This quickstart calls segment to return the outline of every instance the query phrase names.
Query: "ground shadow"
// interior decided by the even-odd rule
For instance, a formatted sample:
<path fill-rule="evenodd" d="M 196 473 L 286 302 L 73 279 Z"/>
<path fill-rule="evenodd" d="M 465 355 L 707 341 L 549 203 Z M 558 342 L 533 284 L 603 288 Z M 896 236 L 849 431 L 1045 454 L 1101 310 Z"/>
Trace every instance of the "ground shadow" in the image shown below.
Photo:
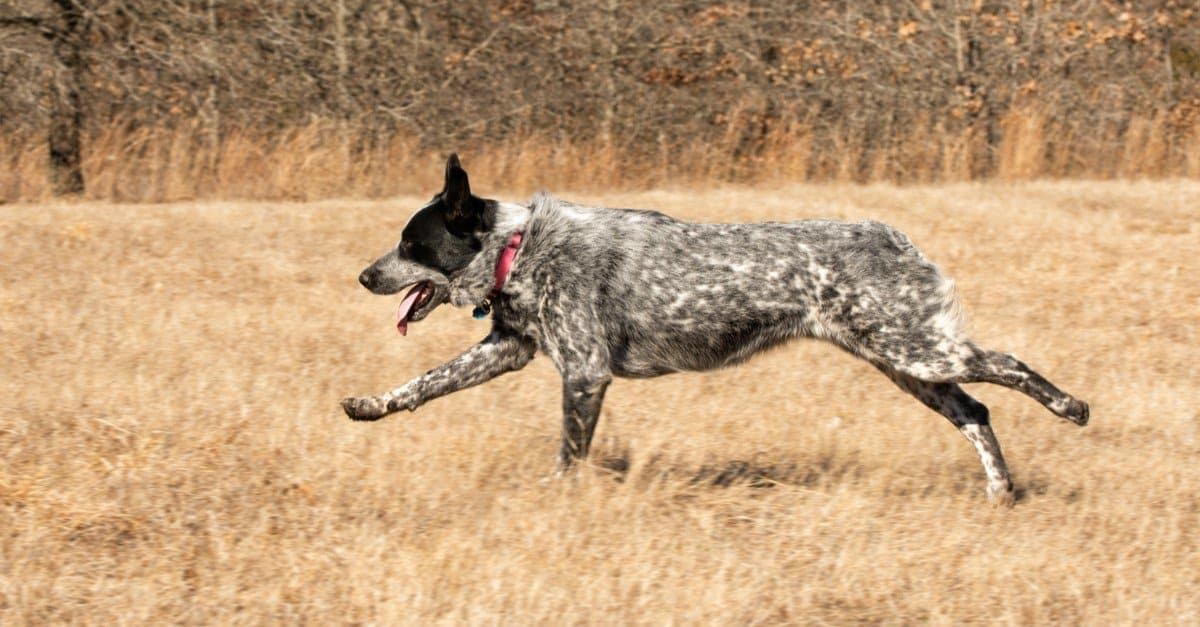
<path fill-rule="evenodd" d="M 633 466 L 633 455 L 629 449 L 620 449 L 594 456 L 592 466 L 610 474 L 615 481 L 622 482 L 633 480 L 639 483 L 667 480 L 676 480 L 693 487 L 727 488 L 736 486 L 763 489 L 785 486 L 810 488 L 842 481 L 852 481 L 865 473 L 858 459 L 851 457 L 820 455 L 785 461 L 768 459 L 765 455 L 748 459 L 708 460 L 700 464 L 672 459 L 663 454 L 656 454 L 647 460 L 639 462 L 635 477 L 630 476 Z"/>
<path fill-rule="evenodd" d="M 591 467 L 606 473 L 616 482 L 644 486 L 665 481 L 693 488 L 722 488 L 741 487 L 764 490 L 779 487 L 824 489 L 855 482 L 875 480 L 868 476 L 881 471 L 879 465 L 847 451 L 790 454 L 786 460 L 764 453 L 745 459 L 708 459 L 702 462 L 674 457 L 665 452 L 654 454 L 648 458 L 636 454 L 628 447 L 616 441 L 597 448 L 590 461 Z M 973 467 L 956 470 L 931 461 L 928 466 L 908 467 L 887 479 L 889 495 L 924 499 L 936 495 L 975 495 L 982 498 L 986 479 L 982 471 Z M 1029 475 L 1016 477 L 1015 504 L 1047 498 L 1057 498 L 1068 504 L 1081 498 L 1078 490 L 1055 489 L 1046 477 L 1034 472 Z"/>

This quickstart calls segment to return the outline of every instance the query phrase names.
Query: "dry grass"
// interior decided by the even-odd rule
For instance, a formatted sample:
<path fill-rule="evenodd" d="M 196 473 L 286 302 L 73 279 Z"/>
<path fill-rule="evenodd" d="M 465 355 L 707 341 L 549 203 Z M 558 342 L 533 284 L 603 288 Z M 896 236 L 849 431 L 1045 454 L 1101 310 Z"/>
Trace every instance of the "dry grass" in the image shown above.
<path fill-rule="evenodd" d="M 370 296 L 354 283 L 357 271 L 390 243 L 419 198 L 381 202 L 10 205 L 0 208 L 0 383 L 0 624 L 511 623 L 580 624 L 917 622 L 1195 624 L 1200 620 L 1200 383 L 1196 376 L 1200 322 L 1200 183 L 958 184 L 924 188 L 816 186 L 629 194 L 579 199 L 651 207 L 702 220 L 873 218 L 896 224 L 958 280 L 977 340 L 1018 354 L 1066 389 L 1092 402 L 1093 425 L 1078 430 L 1016 393 L 987 385 L 972 388 L 990 407 L 1022 496 L 1012 511 L 986 507 L 982 472 L 970 447 L 941 419 L 898 391 L 872 369 L 821 343 L 796 343 L 729 371 L 614 383 L 601 420 L 595 461 L 572 479 L 546 482 L 557 438 L 558 382 L 545 357 L 519 372 L 377 424 L 351 424 L 336 405 L 343 395 L 381 391 L 453 355 L 485 333 L 465 312 L 446 308 L 399 338 L 391 327 L 395 300 Z"/>
<path fill-rule="evenodd" d="M 1119 116 L 1107 124 L 1089 125 L 1073 118 L 1060 119 L 1033 106 L 1011 110 L 998 123 L 996 146 L 989 146 L 982 124 L 971 125 L 927 115 L 901 127 L 878 129 L 848 125 L 816 133 L 812 120 L 794 119 L 767 126 L 749 113 L 731 115 L 723 134 L 680 142 L 662 138 L 653 145 L 622 145 L 533 131 L 459 147 L 473 175 L 504 181 L 514 190 L 546 185 L 549 171 L 558 187 L 598 192 L 720 181 L 776 185 L 804 182 L 961 182 L 993 177 L 1010 182 L 1052 178 L 1200 178 L 1200 119 L 1160 114 Z M 412 133 L 384 134 L 351 121 L 316 119 L 303 126 L 280 129 L 227 129 L 218 140 L 197 120 L 163 128 L 143 127 L 131 129 L 117 121 L 86 137 L 82 166 L 87 200 L 173 202 L 202 199 L 306 201 L 335 198 L 385 198 L 403 194 L 423 194 L 437 185 L 445 153 L 422 146 Z M 0 128 L 0 201 L 48 201 L 51 197 L 47 152 L 43 137 L 13 135 Z M 760 130 L 747 137 L 748 127 Z M 868 141 L 873 133 L 884 139 Z"/>

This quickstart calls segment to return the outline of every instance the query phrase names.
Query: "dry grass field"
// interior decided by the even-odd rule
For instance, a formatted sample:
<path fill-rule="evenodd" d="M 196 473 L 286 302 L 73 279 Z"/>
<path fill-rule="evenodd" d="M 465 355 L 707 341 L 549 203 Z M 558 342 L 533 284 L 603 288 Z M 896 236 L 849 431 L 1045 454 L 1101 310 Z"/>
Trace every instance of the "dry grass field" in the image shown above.
<path fill-rule="evenodd" d="M 592 464 L 566 480 L 547 480 L 558 442 L 558 376 L 544 356 L 517 373 L 374 424 L 351 423 L 337 405 L 342 396 L 381 392 L 458 353 L 485 334 L 486 324 L 447 306 L 399 337 L 392 326 L 397 299 L 372 296 L 355 283 L 357 272 L 390 245 L 421 198 L 313 203 L 42 204 L 0 206 L 0 624 L 774 624 L 779 623 L 1198 624 L 1200 608 L 1200 182 L 1073 182 L 910 187 L 796 186 L 563 196 L 613 205 L 651 207 L 696 220 L 877 219 L 896 225 L 958 282 L 973 336 L 985 346 L 1014 352 L 1066 390 L 1092 403 L 1092 425 L 1077 429 L 1018 393 L 983 384 L 970 391 L 988 405 L 1020 493 L 1014 509 L 991 509 L 975 452 L 948 423 L 895 388 L 871 367 L 819 342 L 792 343 L 733 370 L 613 383 L 600 423 Z M 525 189 L 496 197 L 527 198 Z"/>

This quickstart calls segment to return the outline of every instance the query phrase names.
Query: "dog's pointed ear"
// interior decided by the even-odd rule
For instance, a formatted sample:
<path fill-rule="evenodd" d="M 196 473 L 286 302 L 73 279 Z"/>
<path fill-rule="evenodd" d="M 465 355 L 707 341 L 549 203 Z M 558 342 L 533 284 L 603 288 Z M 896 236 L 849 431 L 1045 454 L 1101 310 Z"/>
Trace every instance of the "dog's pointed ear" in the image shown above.
<path fill-rule="evenodd" d="M 443 193 L 443 199 L 447 207 L 448 216 L 453 219 L 466 217 L 472 209 L 470 186 L 467 173 L 462 167 L 457 154 L 452 153 L 447 160 Z"/>

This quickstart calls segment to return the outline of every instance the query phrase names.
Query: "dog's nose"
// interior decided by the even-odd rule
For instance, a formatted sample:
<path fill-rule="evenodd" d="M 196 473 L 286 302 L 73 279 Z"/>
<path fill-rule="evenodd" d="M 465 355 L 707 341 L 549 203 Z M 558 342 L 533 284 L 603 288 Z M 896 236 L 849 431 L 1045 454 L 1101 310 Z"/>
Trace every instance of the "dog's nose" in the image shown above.
<path fill-rule="evenodd" d="M 358 278 L 359 282 L 367 289 L 371 289 L 373 282 L 373 275 L 368 271 L 363 271 Z"/>

